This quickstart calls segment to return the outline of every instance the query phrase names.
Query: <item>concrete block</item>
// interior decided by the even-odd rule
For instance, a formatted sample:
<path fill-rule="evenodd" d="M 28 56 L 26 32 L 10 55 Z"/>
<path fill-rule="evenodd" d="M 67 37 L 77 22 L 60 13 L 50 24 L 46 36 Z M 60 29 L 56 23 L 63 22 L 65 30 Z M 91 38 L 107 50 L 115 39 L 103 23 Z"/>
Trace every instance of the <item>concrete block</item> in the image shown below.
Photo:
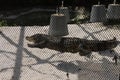
<path fill-rule="evenodd" d="M 70 22 L 70 16 L 68 7 L 60 7 L 59 10 L 60 8 L 59 12 L 60 10 L 60 14 L 64 14 L 66 17 L 67 23 Z"/>
<path fill-rule="evenodd" d="M 107 19 L 120 19 L 120 5 L 118 4 L 109 4 L 107 12 Z"/>
<path fill-rule="evenodd" d="M 90 22 L 105 22 L 106 20 L 106 9 L 104 5 L 93 5 L 92 7 L 90 19 Z"/>
<path fill-rule="evenodd" d="M 48 34 L 54 36 L 63 36 L 68 35 L 68 31 L 66 18 L 64 14 L 52 14 L 51 17 L 50 21 L 50 25 L 49 29 Z"/>

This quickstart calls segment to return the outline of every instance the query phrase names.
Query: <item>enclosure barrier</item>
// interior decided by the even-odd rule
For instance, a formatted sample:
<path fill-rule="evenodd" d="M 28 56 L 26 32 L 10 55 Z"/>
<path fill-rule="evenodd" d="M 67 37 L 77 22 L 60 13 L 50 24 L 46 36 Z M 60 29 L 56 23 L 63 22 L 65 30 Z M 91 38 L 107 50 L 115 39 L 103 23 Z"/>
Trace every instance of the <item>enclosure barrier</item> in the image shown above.
<path fill-rule="evenodd" d="M 50 25 L 48 33 L 49 35 L 58 36 L 63 36 L 68 35 L 68 31 L 66 18 L 64 14 L 52 14 L 51 17 L 50 21 Z"/>
<path fill-rule="evenodd" d="M 90 18 L 90 22 L 105 22 L 106 20 L 106 9 L 104 5 L 93 5 L 91 12 Z"/>

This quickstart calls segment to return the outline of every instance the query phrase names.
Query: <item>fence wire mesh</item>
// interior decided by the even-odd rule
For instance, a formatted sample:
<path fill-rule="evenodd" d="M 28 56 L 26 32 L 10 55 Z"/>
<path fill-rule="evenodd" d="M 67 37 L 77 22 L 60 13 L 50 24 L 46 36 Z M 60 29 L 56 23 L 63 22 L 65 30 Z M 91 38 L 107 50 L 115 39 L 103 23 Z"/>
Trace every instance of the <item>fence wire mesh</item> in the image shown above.
<path fill-rule="evenodd" d="M 76 7 L 74 11 L 72 9 L 68 8 L 66 9 L 69 9 L 69 14 L 70 20 L 67 21 L 59 18 L 60 15 L 55 16 L 53 22 L 51 22 L 51 15 L 57 12 L 55 11 L 57 10 L 39 9 L 34 9 L 19 13 L 15 12 L 17 14 L 13 15 L 5 16 L 3 15 L 1 19 L 7 21 L 7 26 L 4 26 L 0 27 L 0 73 L 0 79 L 3 80 L 120 80 L 120 47 L 119 43 L 120 39 L 120 29 L 119 31 L 120 16 L 119 12 L 120 6 L 116 5 L 118 6 L 117 10 L 113 9 L 116 14 L 111 13 L 112 18 L 108 18 L 108 14 L 107 13 L 108 9 L 106 7 L 105 10 L 105 14 L 100 12 L 102 12 L 102 10 L 98 10 L 97 8 L 98 6 L 93 9 L 89 10 L 83 7 Z M 57 34 L 61 33 L 57 36 L 51 35 L 49 35 L 50 30 L 49 32 L 51 26 L 54 27 L 52 33 Z M 64 31 L 64 30 L 68 30 L 68 34 L 64 35 L 65 36 L 60 36 Z M 100 18 L 100 17 L 104 15 L 105 15 L 105 21 Z M 34 34 L 40 34 L 40 36 L 33 36 L 31 35 L 36 35 Z M 28 41 L 32 41 L 33 43 L 29 47 L 30 42 Z M 89 54 L 85 56 L 86 52 L 89 52 Z M 61 26 L 64 26 L 68 28 L 63 29 L 65 28 Z M 97 51 L 91 51 L 92 49 L 94 50 L 95 49 Z M 100 51 L 99 48 L 104 50 Z M 68 12 L 62 12 L 64 14 Z M 83 53 L 83 55 L 83 56 L 79 55 Z M 115 46 L 117 42 L 117 46 L 113 47 Z M 91 18 L 93 19 L 90 21 Z M 26 38 L 29 37 L 29 39 Z"/>

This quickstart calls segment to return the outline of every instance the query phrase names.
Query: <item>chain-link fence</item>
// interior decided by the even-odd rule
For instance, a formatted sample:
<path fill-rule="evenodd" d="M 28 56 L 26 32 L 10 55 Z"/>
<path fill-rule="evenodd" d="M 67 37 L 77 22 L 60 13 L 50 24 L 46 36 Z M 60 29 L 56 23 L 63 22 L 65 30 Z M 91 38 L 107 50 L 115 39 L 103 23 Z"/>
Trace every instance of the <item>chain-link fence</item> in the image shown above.
<path fill-rule="evenodd" d="M 22 12 L 16 12 L 12 15 L 6 12 L 7 16 L 1 15 L 1 19 L 7 21 L 7 26 L 0 27 L 1 32 L 0 33 L 0 61 L 1 59 L 0 66 L 0 73 L 1 71 L 0 78 L 2 80 L 120 80 L 120 59 L 119 61 L 120 54 L 120 47 L 119 43 L 120 39 L 119 35 L 120 35 L 119 25 L 120 17 L 119 11 L 120 7 L 118 4 L 112 4 L 107 8 L 103 5 L 95 5 L 89 10 L 84 7 L 76 7 L 74 11 L 69 7 L 63 7 L 58 10 L 54 9 L 50 10 L 51 9 L 35 9 L 25 10 Z"/>

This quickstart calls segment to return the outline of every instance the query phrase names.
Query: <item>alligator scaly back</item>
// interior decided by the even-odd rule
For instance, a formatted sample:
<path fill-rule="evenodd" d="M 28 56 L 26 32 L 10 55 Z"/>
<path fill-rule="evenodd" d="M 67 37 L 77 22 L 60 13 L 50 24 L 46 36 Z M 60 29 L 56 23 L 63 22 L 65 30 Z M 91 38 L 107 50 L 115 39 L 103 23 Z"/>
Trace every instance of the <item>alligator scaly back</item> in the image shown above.
<path fill-rule="evenodd" d="M 28 47 L 37 48 L 42 48 L 40 49 L 46 48 L 62 52 L 68 52 L 75 53 L 79 52 L 80 55 L 84 56 L 89 54 L 93 51 L 101 51 L 110 50 L 116 47 L 117 46 L 117 42 L 115 36 L 113 39 L 109 40 L 91 40 L 83 39 L 75 37 L 56 37 L 48 35 L 42 34 L 34 34 L 36 35 L 28 36 L 27 35 L 26 40 L 34 42 L 34 44 L 28 44 Z"/>

